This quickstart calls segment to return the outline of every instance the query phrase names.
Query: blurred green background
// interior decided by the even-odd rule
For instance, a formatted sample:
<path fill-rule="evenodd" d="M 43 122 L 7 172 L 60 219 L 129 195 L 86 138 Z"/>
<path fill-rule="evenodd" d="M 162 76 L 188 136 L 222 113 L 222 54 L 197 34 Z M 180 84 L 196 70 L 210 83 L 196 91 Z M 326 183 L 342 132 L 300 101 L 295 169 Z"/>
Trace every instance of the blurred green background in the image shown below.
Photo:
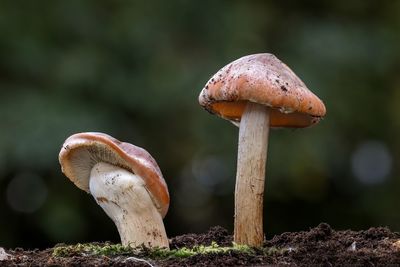
<path fill-rule="evenodd" d="M 400 232 L 400 169 L 398 164 L 400 155 L 400 1 L 210 1 L 186 1 L 182 0 L 158 1 L 50 1 L 0 1 L 0 247 L 45 248 L 60 242 L 69 243 L 110 240 L 118 243 L 119 237 L 116 228 L 92 197 L 74 186 L 60 171 L 58 153 L 62 143 L 71 134 L 84 131 L 100 131 L 142 147 L 149 151 L 157 161 L 169 186 L 171 205 L 165 220 L 166 229 L 169 236 L 206 231 L 210 226 L 221 225 L 233 231 L 233 201 L 238 129 L 228 122 L 209 114 L 198 105 L 197 96 L 207 80 L 222 66 L 244 55 L 269 51 L 289 65 L 327 106 L 328 114 L 320 124 L 310 128 L 298 130 L 275 130 L 271 132 L 267 170 L 264 216 L 266 237 L 286 231 L 306 230 L 324 221 L 337 229 L 363 229 L 373 226 L 386 226 Z"/>

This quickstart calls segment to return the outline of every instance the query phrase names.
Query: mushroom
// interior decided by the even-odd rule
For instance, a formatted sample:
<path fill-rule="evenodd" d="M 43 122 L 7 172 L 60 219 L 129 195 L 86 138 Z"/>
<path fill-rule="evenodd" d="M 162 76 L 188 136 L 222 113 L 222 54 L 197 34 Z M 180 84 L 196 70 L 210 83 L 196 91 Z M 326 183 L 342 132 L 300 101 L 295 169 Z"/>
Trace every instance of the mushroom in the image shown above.
<path fill-rule="evenodd" d="M 309 90 L 290 68 L 283 63 L 272 54 L 263 53 L 245 56 L 230 63 L 217 72 L 206 84 L 199 96 L 199 104 L 208 111 L 232 122 L 239 127 L 239 134 L 236 183 L 235 190 L 235 205 L 234 242 L 251 246 L 261 246 L 263 242 L 263 201 L 269 129 L 271 127 L 292 127 L 297 128 L 309 126 L 319 122 L 326 112 L 323 102 Z"/>
<path fill-rule="evenodd" d="M 162 218 L 166 215 L 169 205 L 169 195 L 167 185 L 155 160 L 146 150 L 128 143 L 122 142 L 106 134 L 90 132 L 75 134 L 66 139 L 59 154 L 59 160 L 64 174 L 79 188 L 91 194 L 97 202 L 114 222 L 118 230 L 123 245 L 136 247 L 142 245 L 149 247 L 159 247 L 168 248 L 169 244 Z"/>

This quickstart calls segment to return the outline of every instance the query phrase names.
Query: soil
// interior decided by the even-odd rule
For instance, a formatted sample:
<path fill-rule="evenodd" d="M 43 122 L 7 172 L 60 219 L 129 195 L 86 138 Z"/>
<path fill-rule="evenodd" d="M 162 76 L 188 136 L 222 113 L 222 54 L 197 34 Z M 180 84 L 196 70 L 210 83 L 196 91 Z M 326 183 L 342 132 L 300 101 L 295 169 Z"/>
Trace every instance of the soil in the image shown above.
<path fill-rule="evenodd" d="M 148 251 L 143 250 L 140 255 L 131 255 L 124 253 L 112 256 L 86 255 L 79 253 L 65 257 L 53 257 L 53 249 L 27 251 L 20 248 L 5 251 L 11 255 L 9 259 L 0 261 L 0 266 L 236 266 L 240 265 L 253 266 L 283 265 L 288 266 L 350 266 L 400 266 L 400 233 L 392 232 L 387 228 L 379 227 L 361 231 L 335 231 L 327 224 L 323 223 L 316 227 L 304 232 L 283 233 L 274 237 L 270 240 L 266 240 L 263 247 L 259 249 L 255 249 L 250 253 L 245 251 L 235 250 L 227 252 L 200 254 L 184 258 L 174 257 L 161 258 L 155 256 Z M 205 234 L 188 234 L 172 238 L 170 242 L 171 249 L 179 249 L 183 247 L 192 248 L 199 245 L 210 245 L 215 242 L 220 246 L 232 246 L 232 236 L 222 227 L 213 227 Z"/>

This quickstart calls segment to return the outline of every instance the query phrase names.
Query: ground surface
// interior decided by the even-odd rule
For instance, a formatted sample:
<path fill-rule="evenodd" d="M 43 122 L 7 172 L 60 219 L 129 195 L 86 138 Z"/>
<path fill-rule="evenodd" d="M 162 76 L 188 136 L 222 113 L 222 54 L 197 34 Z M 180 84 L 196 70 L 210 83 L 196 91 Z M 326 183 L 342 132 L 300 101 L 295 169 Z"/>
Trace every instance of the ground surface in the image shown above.
<path fill-rule="evenodd" d="M 373 228 L 362 231 L 335 231 L 326 224 L 322 224 L 305 232 L 285 233 L 276 236 L 272 239 L 265 242 L 263 248 L 246 250 L 239 249 L 216 252 L 201 253 L 195 253 L 191 256 L 185 255 L 163 255 L 144 250 L 133 252 L 122 250 L 115 254 L 97 255 L 75 251 L 70 251 L 61 256 L 55 256 L 54 249 L 27 251 L 19 248 L 5 251 L 11 255 L 5 260 L 0 261 L 0 266 L 236 266 L 240 265 L 253 266 L 278 265 L 293 266 L 308 266 L 312 265 L 329 266 L 341 266 L 345 265 L 360 266 L 400 266 L 400 233 L 395 233 L 386 228 Z M 208 246 L 215 242 L 221 247 L 232 246 L 232 236 L 224 229 L 220 227 L 214 227 L 204 234 L 189 234 L 176 237 L 171 239 L 171 250 L 196 247 L 202 245 Z"/>

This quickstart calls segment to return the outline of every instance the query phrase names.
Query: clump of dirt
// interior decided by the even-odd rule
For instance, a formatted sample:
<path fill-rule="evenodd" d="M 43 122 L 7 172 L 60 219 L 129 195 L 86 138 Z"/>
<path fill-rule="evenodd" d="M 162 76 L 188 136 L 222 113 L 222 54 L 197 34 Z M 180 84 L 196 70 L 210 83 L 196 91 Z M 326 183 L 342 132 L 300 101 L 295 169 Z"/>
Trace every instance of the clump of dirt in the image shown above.
<path fill-rule="evenodd" d="M 348 230 L 344 231 L 335 231 L 327 224 L 323 223 L 307 232 L 285 233 L 281 234 L 266 242 L 264 246 L 269 247 L 273 246 L 281 248 L 285 247 L 290 249 L 290 253 L 283 253 L 277 257 L 277 262 L 284 261 L 291 263 L 304 264 L 344 265 L 355 264 L 363 266 L 370 266 L 392 264 L 400 264 L 400 250 L 393 244 L 400 238 L 400 234 L 391 232 L 388 228 L 380 227 L 357 232 Z"/>
<path fill-rule="evenodd" d="M 163 251 L 154 251 L 146 249 L 136 249 L 131 251 L 109 243 L 93 243 L 74 247 L 79 248 L 84 247 L 99 248 L 95 254 L 86 249 L 65 250 L 67 254 L 57 254 L 62 246 L 43 250 L 36 250 L 26 251 L 20 248 L 5 251 L 12 256 L 0 262 L 0 266 L 204 266 L 273 265 L 306 266 L 312 265 L 333 266 L 351 265 L 364 266 L 391 265 L 400 266 L 400 234 L 383 227 L 373 228 L 362 231 L 335 231 L 327 224 L 323 223 L 318 226 L 307 231 L 280 234 L 265 242 L 262 248 L 253 249 L 245 248 L 226 249 L 225 247 L 232 247 L 232 237 L 227 230 L 221 227 L 213 227 L 205 234 L 188 234 L 175 237 L 170 240 L 171 251 L 167 253 Z"/>
<path fill-rule="evenodd" d="M 220 226 L 216 226 L 209 229 L 208 233 L 198 234 L 187 234 L 175 237 L 171 239 L 170 245 L 171 249 L 178 249 L 184 247 L 193 248 L 191 247 L 202 245 L 209 246 L 213 242 L 214 242 L 221 246 L 231 246 L 233 241 L 233 236 L 229 235 L 227 230 Z"/>

